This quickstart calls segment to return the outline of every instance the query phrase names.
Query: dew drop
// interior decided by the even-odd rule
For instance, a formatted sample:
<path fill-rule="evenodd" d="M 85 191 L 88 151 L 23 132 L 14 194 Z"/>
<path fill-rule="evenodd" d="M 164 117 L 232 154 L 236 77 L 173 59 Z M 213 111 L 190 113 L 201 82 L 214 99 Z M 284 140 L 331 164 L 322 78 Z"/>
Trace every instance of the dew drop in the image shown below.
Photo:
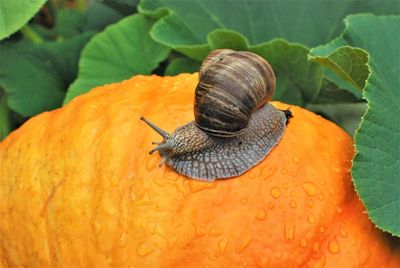
<path fill-rule="evenodd" d="M 306 239 L 302 238 L 304 239 L 300 239 L 300 243 L 301 247 L 305 248 L 306 246 L 307 248 L 307 244 L 308 244 Z"/>
<path fill-rule="evenodd" d="M 285 183 L 284 182 L 283 189 L 288 189 L 288 185 L 289 184 Z"/>
<path fill-rule="evenodd" d="M 319 194 L 318 197 L 318 199 L 322 201 L 323 199 L 324 201 L 325 197 L 323 194 Z"/>
<path fill-rule="evenodd" d="M 197 192 L 209 189 L 212 189 L 217 187 L 217 183 L 213 182 L 212 183 L 199 181 L 192 180 L 188 180 L 188 184 L 187 184 L 191 193 L 197 193 Z"/>
<path fill-rule="evenodd" d="M 338 214 L 342 214 L 343 210 L 341 207 L 336 207 L 336 210 Z"/>
<path fill-rule="evenodd" d="M 241 185 L 244 187 L 246 187 L 248 184 L 248 182 L 246 181 L 242 181 Z"/>
<path fill-rule="evenodd" d="M 207 235 L 207 232 L 205 228 L 203 227 L 195 226 L 195 234 L 197 237 L 204 236 L 206 233 Z"/>
<path fill-rule="evenodd" d="M 342 237 L 346 237 L 347 235 L 347 233 L 344 227 L 342 226 L 340 229 L 340 234 Z"/>
<path fill-rule="evenodd" d="M 336 254 L 340 252 L 340 247 L 336 239 L 334 239 L 329 242 L 328 247 L 329 252 L 333 253 L 331 254 Z"/>
<path fill-rule="evenodd" d="M 314 224 L 315 223 L 315 219 L 313 215 L 311 214 L 309 215 L 308 215 L 307 219 L 310 224 Z"/>
<path fill-rule="evenodd" d="M 288 197 L 288 193 L 286 192 L 282 195 L 284 195 L 284 197 Z"/>
<path fill-rule="evenodd" d="M 291 197 L 294 197 L 295 195 L 294 191 L 291 191 L 290 194 Z"/>
<path fill-rule="evenodd" d="M 333 189 L 329 189 L 329 193 L 332 195 L 336 194 L 335 193 L 335 190 Z"/>
<path fill-rule="evenodd" d="M 289 242 L 293 240 L 295 236 L 295 224 L 292 222 L 285 222 L 284 225 L 284 237 L 287 242 Z"/>
<path fill-rule="evenodd" d="M 210 232 L 208 233 L 212 236 L 218 236 L 222 234 L 222 230 L 218 228 L 211 228 Z"/>
<path fill-rule="evenodd" d="M 271 165 L 271 164 L 269 165 L 265 168 L 262 170 L 262 174 L 264 175 L 264 180 L 265 180 L 274 175 L 277 169 L 277 166 L 275 165 Z"/>
<path fill-rule="evenodd" d="M 275 206 L 274 202 L 269 202 L 268 207 L 271 211 Z"/>
<path fill-rule="evenodd" d="M 155 249 L 153 244 L 149 244 L 144 242 L 144 243 L 139 244 L 139 246 L 137 248 L 136 252 L 138 256 L 146 256 L 153 252 L 154 250 Z"/>
<path fill-rule="evenodd" d="M 287 169 L 283 168 L 281 171 L 281 174 L 285 175 L 285 173 L 286 175 L 288 171 L 287 170 Z"/>
<path fill-rule="evenodd" d="M 310 208 L 314 207 L 313 206 L 313 202 L 311 200 L 307 202 L 307 206 Z"/>
<path fill-rule="evenodd" d="M 272 187 L 270 191 L 271 196 L 276 199 L 280 197 L 281 195 L 281 190 L 277 187 Z"/>
<path fill-rule="evenodd" d="M 294 163 L 298 163 L 299 161 L 299 159 L 297 157 L 293 157 L 292 159 Z"/>
<path fill-rule="evenodd" d="M 149 157 L 148 157 L 146 162 L 145 160 L 145 166 L 147 170 L 147 171 L 151 171 L 156 168 L 159 164 L 160 159 L 157 157 Z"/>
<path fill-rule="evenodd" d="M 247 204 L 248 200 L 248 198 L 244 197 L 240 199 L 240 203 L 243 204 Z"/>
<path fill-rule="evenodd" d="M 316 252 L 318 251 L 320 247 L 319 244 L 320 243 L 314 243 L 312 247 L 313 251 Z"/>
<path fill-rule="evenodd" d="M 223 239 L 224 240 L 220 240 L 218 244 L 219 250 L 220 253 L 223 254 L 225 253 L 228 243 L 228 241 L 227 241 Z"/>
<path fill-rule="evenodd" d="M 282 252 L 276 252 L 275 256 L 275 260 L 276 259 L 278 260 L 282 258 L 283 254 Z"/>
<path fill-rule="evenodd" d="M 295 208 L 297 207 L 297 203 L 293 200 L 291 200 L 290 203 L 290 207 L 294 209 Z"/>
<path fill-rule="evenodd" d="M 320 227 L 319 229 L 322 234 L 325 230 L 324 227 Z"/>
<path fill-rule="evenodd" d="M 317 190 L 314 184 L 312 183 L 303 183 L 302 186 L 303 189 L 308 196 L 314 196 L 316 194 Z"/>
<path fill-rule="evenodd" d="M 269 266 L 270 262 L 270 258 L 266 256 L 258 256 L 256 259 L 256 263 L 259 267 L 264 268 L 270 267 Z"/>
<path fill-rule="evenodd" d="M 262 221 L 266 219 L 267 219 L 267 214 L 265 210 L 263 209 L 261 209 L 257 211 L 254 217 L 255 217 L 256 220 Z"/>
<path fill-rule="evenodd" d="M 252 238 L 250 237 L 246 237 L 248 238 L 244 239 L 236 250 L 237 253 L 242 253 L 250 244 L 252 240 Z"/>
<path fill-rule="evenodd" d="M 164 177 L 160 176 L 155 176 L 153 180 L 153 182 L 157 185 L 161 187 L 163 187 L 167 184 L 167 180 Z"/>

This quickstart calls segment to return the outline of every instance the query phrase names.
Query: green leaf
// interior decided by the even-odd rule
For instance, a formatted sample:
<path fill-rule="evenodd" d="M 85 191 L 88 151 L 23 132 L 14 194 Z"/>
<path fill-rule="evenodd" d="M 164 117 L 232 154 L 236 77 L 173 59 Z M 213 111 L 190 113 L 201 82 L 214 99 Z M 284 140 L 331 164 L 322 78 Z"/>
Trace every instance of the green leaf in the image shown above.
<path fill-rule="evenodd" d="M 290 44 L 283 40 L 278 39 L 249 48 L 250 51 L 254 52 L 268 60 L 268 61 L 272 66 L 277 78 L 277 88 L 274 97 L 275 100 L 280 100 L 291 104 L 302 105 L 306 102 L 312 101 L 318 96 L 323 80 L 322 71 L 318 64 L 307 61 L 307 56 L 309 52 L 307 48 L 299 44 Z"/>
<path fill-rule="evenodd" d="M 240 33 L 247 38 L 252 45 L 261 43 L 278 37 L 283 38 L 291 42 L 296 42 L 311 46 L 325 43 L 340 33 L 343 28 L 340 22 L 347 14 L 356 12 L 365 11 L 388 14 L 399 14 L 400 8 L 397 1 L 361 1 L 357 0 L 339 1 L 326 1 L 304 0 L 300 1 L 286 0 L 252 1 L 242 1 L 232 0 L 216 1 L 212 0 L 192 1 L 160 0 L 142 0 L 138 7 L 140 12 L 149 16 L 160 18 L 155 24 L 151 31 L 151 36 L 158 42 L 184 54 L 191 58 L 199 60 L 207 54 L 207 35 L 215 29 L 229 29 Z"/>
<path fill-rule="evenodd" d="M 60 9 L 57 13 L 55 27 L 54 31 L 59 35 L 65 38 L 69 38 L 73 36 L 75 36 L 81 33 L 82 31 L 82 25 L 84 21 L 84 17 L 82 13 L 76 10 Z"/>
<path fill-rule="evenodd" d="M 20 0 L 8 1 L 0 0 L 0 40 L 4 39 L 18 30 L 26 24 L 39 10 L 44 4 L 47 0 Z"/>
<path fill-rule="evenodd" d="M 66 89 L 76 75 L 79 53 L 83 47 L 91 37 L 92 33 L 87 33 L 61 42 L 52 42 L 37 44 L 24 43 L 11 45 L 7 44 L 0 46 L 0 57 L 2 60 L 0 67 L 0 85 L 5 91 L 7 95 L 7 105 L 13 110 L 25 116 L 32 116 L 46 110 L 50 110 L 60 106 L 64 97 Z"/>
<path fill-rule="evenodd" d="M 318 56 L 314 56 L 310 58 L 311 60 L 319 63 L 325 66 L 333 71 L 346 81 L 347 81 L 355 87 L 359 89 L 360 91 L 365 87 L 365 83 L 368 77 L 369 73 L 368 67 L 366 63 L 368 57 L 367 53 L 363 50 L 358 48 L 353 48 L 348 46 L 344 46 L 338 47 L 343 43 L 342 39 L 338 39 L 330 44 L 328 48 L 339 47 L 327 56 L 320 57 Z M 312 55 L 326 55 L 325 47 L 320 47 L 312 50 Z"/>
<path fill-rule="evenodd" d="M 368 103 L 367 111 L 362 119 L 360 127 L 355 136 L 356 154 L 353 161 L 352 173 L 355 186 L 357 191 L 367 208 L 368 214 L 378 227 L 395 235 L 400 236 L 400 146 L 400 87 L 400 38 L 398 38 L 400 26 L 400 16 L 376 16 L 369 14 L 347 16 L 345 22 L 346 28 L 342 35 L 337 39 L 325 46 L 311 50 L 311 59 L 325 62 L 333 70 L 349 81 L 353 81 L 361 87 L 365 84 L 363 94 Z M 333 55 L 344 52 L 354 58 L 355 65 L 351 60 L 341 60 Z M 360 48 L 356 49 L 347 46 L 337 47 L 341 45 L 349 45 Z M 363 81 L 364 77 L 368 79 Z"/>
<path fill-rule="evenodd" d="M 162 61 L 167 58 L 170 52 L 168 48 L 153 41 L 148 32 L 153 24 L 153 20 L 139 14 L 127 17 L 115 24 L 110 26 L 105 30 L 94 37 L 87 45 L 82 52 L 79 64 L 79 74 L 77 80 L 69 87 L 65 102 L 66 103 L 76 96 L 86 92 L 96 86 L 126 79 L 135 74 L 150 74 L 158 65 Z"/>
<path fill-rule="evenodd" d="M 346 132 L 353 136 L 358 128 L 361 120 L 362 115 L 364 114 L 367 106 L 367 104 L 363 102 L 353 103 L 344 103 L 338 102 L 331 101 L 322 104 L 318 104 L 312 103 L 307 105 L 306 108 L 341 126 Z M 343 92 L 346 93 L 346 91 Z"/>
<path fill-rule="evenodd" d="M 86 20 L 82 26 L 83 31 L 87 31 L 92 30 L 100 31 L 109 25 L 115 23 L 124 17 L 124 15 L 117 11 L 104 4 L 97 1 L 93 1 L 85 12 L 84 16 Z"/>
<path fill-rule="evenodd" d="M 6 98 L 4 93 L 3 90 L 0 89 L 0 141 L 6 137 L 11 131 L 12 128 L 10 120 L 9 111 L 9 110 L 6 103 Z"/>
<path fill-rule="evenodd" d="M 96 0 L 98 1 L 105 4 L 106 5 L 122 14 L 128 15 L 134 13 L 139 0 Z"/>
<path fill-rule="evenodd" d="M 200 66 L 200 62 L 189 59 L 185 57 L 180 57 L 172 60 L 166 69 L 164 75 L 171 76 L 173 76 L 182 73 L 191 73 L 196 72 L 198 71 Z"/>

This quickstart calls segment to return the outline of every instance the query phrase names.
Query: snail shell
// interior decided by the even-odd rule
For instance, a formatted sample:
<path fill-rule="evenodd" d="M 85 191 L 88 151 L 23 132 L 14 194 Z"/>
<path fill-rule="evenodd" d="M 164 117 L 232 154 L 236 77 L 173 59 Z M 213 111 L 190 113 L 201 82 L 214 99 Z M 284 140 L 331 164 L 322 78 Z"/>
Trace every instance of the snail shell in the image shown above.
<path fill-rule="evenodd" d="M 166 164 L 180 173 L 192 178 L 209 181 L 239 176 L 264 159 L 282 137 L 288 120 L 292 116 L 289 110 L 282 111 L 267 103 L 272 97 L 275 87 L 275 78 L 272 68 L 261 56 L 248 52 L 237 52 L 227 49 L 212 51 L 200 67 L 199 82 L 196 88 L 194 111 L 196 120 L 176 129 L 171 135 L 142 117 L 141 119 L 161 135 L 163 139 L 150 153 L 158 151 Z"/>
<path fill-rule="evenodd" d="M 247 126 L 254 111 L 269 101 L 271 98 L 275 89 L 275 75 L 270 65 L 261 57 L 254 53 L 243 51 L 239 52 L 227 49 L 222 49 L 211 52 L 200 67 L 199 80 L 195 93 L 195 103 L 194 107 L 195 121 L 199 128 L 211 135 L 220 136 L 234 136 L 240 134 Z"/>

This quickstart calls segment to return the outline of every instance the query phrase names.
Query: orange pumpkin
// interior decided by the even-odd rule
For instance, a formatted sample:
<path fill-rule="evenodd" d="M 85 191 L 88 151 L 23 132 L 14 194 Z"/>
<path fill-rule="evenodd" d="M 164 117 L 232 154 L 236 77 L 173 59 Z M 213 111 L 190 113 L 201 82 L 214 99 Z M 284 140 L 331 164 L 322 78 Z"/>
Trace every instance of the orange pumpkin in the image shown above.
<path fill-rule="evenodd" d="M 291 105 L 293 114 L 283 138 L 264 161 L 240 177 L 208 183 L 187 179 L 165 166 L 159 167 L 160 156 L 148 154 L 152 141 L 159 140 L 159 136 L 138 119 L 142 114 L 161 127 L 171 132 L 178 126 L 193 120 L 193 103 L 197 74 L 182 74 L 175 77 L 136 76 L 129 80 L 96 88 L 89 93 L 75 99 L 63 108 L 36 116 L 6 138 L 0 145 L 0 196 L 1 208 L 0 234 L 1 238 L 0 257 L 2 266 L 56 266 L 63 267 L 82 266 L 95 267 L 118 266 L 141 267 L 297 267 L 400 267 L 399 255 L 391 250 L 383 238 L 382 233 L 373 227 L 353 189 L 349 173 L 353 151 L 352 139 L 336 125 L 308 111 Z M 275 101 L 274 106 L 284 109 L 289 106 Z"/>

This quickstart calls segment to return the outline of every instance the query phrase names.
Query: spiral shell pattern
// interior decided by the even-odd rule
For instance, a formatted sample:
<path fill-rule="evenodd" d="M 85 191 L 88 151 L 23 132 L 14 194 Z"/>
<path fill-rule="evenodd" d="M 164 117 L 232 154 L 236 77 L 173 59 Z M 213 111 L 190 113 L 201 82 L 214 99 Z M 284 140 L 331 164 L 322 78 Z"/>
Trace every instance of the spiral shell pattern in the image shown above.
<path fill-rule="evenodd" d="M 235 51 L 227 49 L 219 49 L 211 52 L 200 67 L 199 80 L 195 93 L 195 103 L 194 108 L 195 120 L 197 127 L 209 134 L 215 136 L 227 137 L 238 135 L 245 130 L 253 113 L 270 100 L 275 89 L 275 76 L 271 67 L 265 59 L 253 53 L 245 51 Z"/>

